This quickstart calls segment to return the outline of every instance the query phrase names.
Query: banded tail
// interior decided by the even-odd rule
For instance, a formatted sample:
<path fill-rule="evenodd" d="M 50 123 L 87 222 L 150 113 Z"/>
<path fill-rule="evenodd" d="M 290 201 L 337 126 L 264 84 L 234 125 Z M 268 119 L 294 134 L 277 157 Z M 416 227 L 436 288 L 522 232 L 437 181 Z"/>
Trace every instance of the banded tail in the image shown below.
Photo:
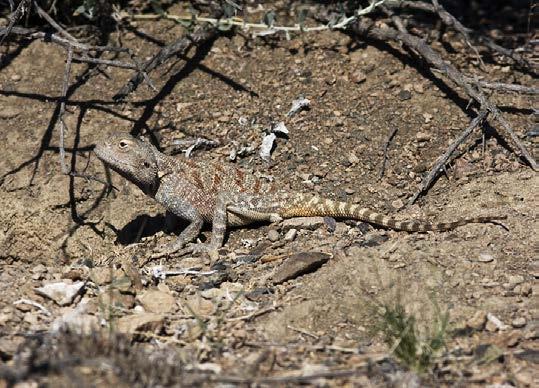
<path fill-rule="evenodd" d="M 488 223 L 493 221 L 506 219 L 506 216 L 486 216 L 463 218 L 456 221 L 433 223 L 415 220 L 408 220 L 400 221 L 386 215 L 378 213 L 351 203 L 326 199 L 316 196 L 302 194 L 298 194 L 289 198 L 286 205 L 278 212 L 282 218 L 324 216 L 359 220 L 391 229 L 412 232 L 443 231 L 451 230 L 460 226 L 471 223 Z"/>

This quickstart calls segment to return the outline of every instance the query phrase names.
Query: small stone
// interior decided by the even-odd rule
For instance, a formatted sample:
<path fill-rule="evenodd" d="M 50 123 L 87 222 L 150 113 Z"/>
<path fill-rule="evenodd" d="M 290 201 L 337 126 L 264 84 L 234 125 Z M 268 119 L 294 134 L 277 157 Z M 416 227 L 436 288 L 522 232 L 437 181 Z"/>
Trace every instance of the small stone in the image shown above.
<path fill-rule="evenodd" d="M 492 332 L 498 330 L 506 330 L 508 327 L 497 317 L 491 313 L 487 313 L 487 323 L 486 328 L 487 330 Z M 494 330 L 493 328 L 494 325 Z"/>
<path fill-rule="evenodd" d="M 51 325 L 51 329 L 53 332 L 57 332 L 63 329 L 68 329 L 73 332 L 80 334 L 84 334 L 88 335 L 100 329 L 98 317 L 87 313 L 90 305 L 90 302 L 88 298 L 83 298 L 77 307 L 69 310 L 59 317 L 55 319 Z"/>
<path fill-rule="evenodd" d="M 53 283 L 42 286 L 44 287 L 35 288 L 35 292 L 40 295 L 52 300 L 61 306 L 65 306 L 71 304 L 79 293 L 84 288 L 84 282 L 80 281 L 72 284 L 61 282 Z"/>
<path fill-rule="evenodd" d="M 176 301 L 174 297 L 169 293 L 159 290 L 149 290 L 137 296 L 137 301 L 144 307 L 145 311 L 153 313 L 164 314 L 172 312 L 177 309 Z"/>
<path fill-rule="evenodd" d="M 397 199 L 397 200 L 392 201 L 391 204 L 392 207 L 397 210 L 402 209 L 404 207 L 404 203 L 401 199 Z"/>
<path fill-rule="evenodd" d="M 297 217 L 293 218 L 287 219 L 282 222 L 282 227 L 287 229 L 289 228 L 304 229 L 313 230 L 323 225 L 324 225 L 324 217 Z"/>
<path fill-rule="evenodd" d="M 355 193 L 356 192 L 353 188 L 349 187 L 345 187 L 345 189 L 344 190 L 347 195 L 351 195 Z"/>
<path fill-rule="evenodd" d="M 13 74 L 11 77 L 11 80 L 15 82 L 17 82 L 21 80 L 22 79 L 21 75 L 17 74 Z"/>
<path fill-rule="evenodd" d="M 279 240 L 280 238 L 279 232 L 276 230 L 273 229 L 269 231 L 267 235 L 268 240 L 272 241 L 270 242 L 275 242 Z"/>
<path fill-rule="evenodd" d="M 297 230 L 293 228 L 289 230 L 288 230 L 285 235 L 284 238 L 285 241 L 292 241 L 296 238 L 297 234 Z"/>
<path fill-rule="evenodd" d="M 331 258 L 330 254 L 319 252 L 301 252 L 291 256 L 284 261 L 273 276 L 273 284 L 279 284 L 288 280 L 293 279 L 301 275 L 315 271 L 319 268 Z"/>
<path fill-rule="evenodd" d="M 403 90 L 398 93 L 398 98 L 402 101 L 411 99 L 412 95 L 410 91 L 404 90 Z"/>
<path fill-rule="evenodd" d="M 514 319 L 513 319 L 511 323 L 511 325 L 515 328 L 521 328 L 525 326 L 527 322 L 525 318 L 523 317 L 518 317 Z"/>
<path fill-rule="evenodd" d="M 507 279 L 510 284 L 515 285 L 519 284 L 524 282 L 524 277 L 521 275 L 509 275 Z"/>
<path fill-rule="evenodd" d="M 0 109 L 0 119 L 9 119 L 13 118 L 17 116 L 21 113 L 21 109 L 9 106 L 5 106 L 1 108 Z"/>
<path fill-rule="evenodd" d="M 485 322 L 486 324 L 487 317 L 485 312 L 480 310 L 475 312 L 473 316 L 469 319 L 467 320 L 466 325 L 468 327 L 474 330 L 482 330 L 485 326 Z"/>
<path fill-rule="evenodd" d="M 529 271 L 528 269 L 529 274 L 536 278 L 536 279 L 539 278 L 539 261 L 535 259 L 534 263 L 533 261 L 529 267 Z"/>
<path fill-rule="evenodd" d="M 348 157 L 348 161 L 352 164 L 356 164 L 360 162 L 360 160 L 354 153 L 350 153 Z"/>
<path fill-rule="evenodd" d="M 353 72 L 351 76 L 351 79 L 353 82 L 358 84 L 364 82 L 367 78 L 366 74 L 361 70 L 357 70 Z"/>
<path fill-rule="evenodd" d="M 47 272 L 47 269 L 43 264 L 39 264 L 32 268 L 31 272 L 34 273 L 43 273 Z"/>
<path fill-rule="evenodd" d="M 216 307 L 212 301 L 205 299 L 199 295 L 194 295 L 187 298 L 184 303 L 185 304 L 184 311 L 187 313 L 191 313 L 198 317 L 208 317 L 216 311 Z"/>
<path fill-rule="evenodd" d="M 491 254 L 484 253 L 480 253 L 478 261 L 481 262 L 486 263 L 491 262 L 495 259 L 494 258 Z"/>
<path fill-rule="evenodd" d="M 117 327 L 118 332 L 128 334 L 133 334 L 137 333 L 142 334 L 145 332 L 158 334 L 161 330 L 164 322 L 164 317 L 162 314 L 148 313 L 140 313 L 125 316 L 120 318 L 117 322 L 116 329 Z"/>
<path fill-rule="evenodd" d="M 421 132 L 417 132 L 415 136 L 416 140 L 420 142 L 425 142 L 430 140 L 431 139 L 431 135 L 429 133 L 423 132 L 419 131 Z"/>
<path fill-rule="evenodd" d="M 424 93 L 424 86 L 420 83 L 414 83 L 412 86 L 413 90 L 418 93 L 420 94 Z"/>

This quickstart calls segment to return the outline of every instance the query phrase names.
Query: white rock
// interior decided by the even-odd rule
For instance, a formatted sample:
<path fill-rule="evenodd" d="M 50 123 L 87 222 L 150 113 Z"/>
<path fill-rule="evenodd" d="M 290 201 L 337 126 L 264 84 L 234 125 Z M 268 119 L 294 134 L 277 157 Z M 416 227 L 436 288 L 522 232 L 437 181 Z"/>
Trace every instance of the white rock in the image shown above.
<path fill-rule="evenodd" d="M 35 291 L 38 294 L 52 300 L 61 306 L 65 306 L 71 304 L 75 298 L 86 284 L 80 280 L 79 282 L 73 283 L 60 282 L 48 284 L 42 287 L 36 288 Z"/>

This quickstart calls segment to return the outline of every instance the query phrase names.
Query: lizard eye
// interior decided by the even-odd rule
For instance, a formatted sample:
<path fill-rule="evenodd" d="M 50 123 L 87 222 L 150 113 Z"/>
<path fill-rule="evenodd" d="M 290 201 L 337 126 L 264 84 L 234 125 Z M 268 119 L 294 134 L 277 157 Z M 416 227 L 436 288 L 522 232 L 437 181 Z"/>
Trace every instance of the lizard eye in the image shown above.
<path fill-rule="evenodd" d="M 120 149 L 124 149 L 128 147 L 128 142 L 124 140 L 121 140 L 119 143 L 119 147 Z"/>

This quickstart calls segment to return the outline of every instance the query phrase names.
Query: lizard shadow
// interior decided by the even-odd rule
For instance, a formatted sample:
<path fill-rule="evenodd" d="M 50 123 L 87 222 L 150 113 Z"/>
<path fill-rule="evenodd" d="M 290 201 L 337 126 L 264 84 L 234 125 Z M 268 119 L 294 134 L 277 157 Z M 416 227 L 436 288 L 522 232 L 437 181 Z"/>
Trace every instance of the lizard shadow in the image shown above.
<path fill-rule="evenodd" d="M 168 216 L 164 214 L 158 214 L 154 216 L 151 216 L 147 214 L 143 214 L 138 216 L 119 229 L 112 228 L 116 234 L 116 242 L 122 245 L 128 245 L 139 242 L 143 237 L 150 237 L 162 231 L 163 232 L 168 235 L 178 235 L 190 224 L 187 220 L 174 216 Z M 209 230 L 205 225 L 203 231 Z"/>

